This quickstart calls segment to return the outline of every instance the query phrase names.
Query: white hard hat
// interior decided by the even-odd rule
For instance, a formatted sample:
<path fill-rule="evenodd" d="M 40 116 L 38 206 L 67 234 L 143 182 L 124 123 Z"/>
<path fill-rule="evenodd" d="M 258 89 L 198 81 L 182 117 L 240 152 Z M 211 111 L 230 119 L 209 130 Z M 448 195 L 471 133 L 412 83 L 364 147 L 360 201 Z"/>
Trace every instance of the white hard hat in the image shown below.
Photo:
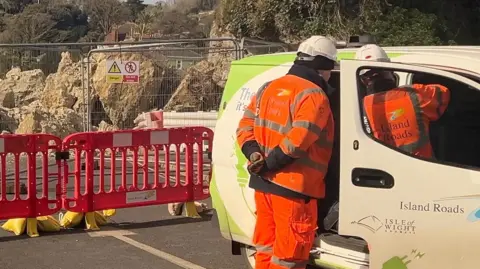
<path fill-rule="evenodd" d="M 318 56 L 322 56 L 333 61 L 337 61 L 337 51 L 335 43 L 331 39 L 324 36 L 312 36 L 301 43 L 297 51 L 308 55 L 313 57 Z"/>
<path fill-rule="evenodd" d="M 355 59 L 358 60 L 381 61 L 379 62 L 390 62 L 390 59 L 385 51 L 380 46 L 373 44 L 367 44 L 369 45 L 365 45 L 358 49 L 355 55 Z M 366 73 L 371 70 L 361 70 L 359 74 L 362 75 Z"/>
<path fill-rule="evenodd" d="M 360 60 L 368 60 L 375 61 L 390 62 L 390 59 L 387 54 L 382 48 L 377 45 L 373 44 L 367 44 L 369 45 L 365 45 L 358 49 L 355 55 L 355 59 Z"/>

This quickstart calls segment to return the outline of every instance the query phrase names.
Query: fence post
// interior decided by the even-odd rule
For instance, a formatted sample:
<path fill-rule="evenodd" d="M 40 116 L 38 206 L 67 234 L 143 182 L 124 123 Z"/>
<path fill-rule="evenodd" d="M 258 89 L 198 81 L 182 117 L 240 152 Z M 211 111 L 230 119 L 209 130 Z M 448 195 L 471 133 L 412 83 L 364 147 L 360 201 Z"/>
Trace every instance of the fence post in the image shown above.
<path fill-rule="evenodd" d="M 186 142 L 186 158 L 185 162 L 186 172 L 187 196 L 188 198 L 185 204 L 186 216 L 194 218 L 202 218 L 198 213 L 195 203 L 195 184 L 194 177 L 193 152 L 194 140 L 191 139 L 194 137 L 193 128 L 185 128 L 188 129 L 187 136 L 188 138 Z"/>

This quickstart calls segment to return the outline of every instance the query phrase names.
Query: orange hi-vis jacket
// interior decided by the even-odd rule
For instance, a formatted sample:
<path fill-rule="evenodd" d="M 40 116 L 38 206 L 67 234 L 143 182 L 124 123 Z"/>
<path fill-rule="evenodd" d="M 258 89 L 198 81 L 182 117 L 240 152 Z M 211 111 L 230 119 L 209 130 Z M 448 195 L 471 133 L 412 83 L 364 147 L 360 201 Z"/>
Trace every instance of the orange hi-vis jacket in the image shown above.
<path fill-rule="evenodd" d="M 429 130 L 429 122 L 438 120 L 445 111 L 450 100 L 450 92 L 446 87 L 435 84 L 426 85 L 420 84 L 416 84 L 409 86 L 404 86 L 383 92 L 369 95 L 364 98 L 364 111 L 367 118 L 363 118 L 368 132 L 373 133 L 374 137 L 382 141 L 388 145 L 396 147 L 411 154 L 422 157 L 433 158 L 433 151 L 430 143 Z"/>
<path fill-rule="evenodd" d="M 277 171 L 266 171 L 263 177 L 282 187 L 313 198 L 323 198 L 325 194 L 324 178 L 331 155 L 333 141 L 334 123 L 330 108 L 328 97 L 322 89 L 312 82 L 294 75 L 289 74 L 265 84 L 252 99 L 245 111 L 237 130 L 237 139 L 241 148 L 248 141 L 255 140 L 266 157 L 266 164 L 268 168 L 275 161 L 274 152 L 281 150 L 280 155 L 286 155 L 293 158 L 293 162 L 281 168 Z"/>

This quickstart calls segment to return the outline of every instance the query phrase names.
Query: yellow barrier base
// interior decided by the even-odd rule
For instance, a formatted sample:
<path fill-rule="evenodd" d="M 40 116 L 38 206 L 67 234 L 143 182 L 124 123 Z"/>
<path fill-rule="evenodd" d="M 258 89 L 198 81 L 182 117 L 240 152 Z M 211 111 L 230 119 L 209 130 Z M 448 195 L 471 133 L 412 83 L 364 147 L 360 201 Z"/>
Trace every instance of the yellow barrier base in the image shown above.
<path fill-rule="evenodd" d="M 198 212 L 196 207 L 195 202 L 186 202 L 184 206 L 185 206 L 185 215 L 186 217 L 195 218 L 201 218 L 201 217 Z"/>
<path fill-rule="evenodd" d="M 168 204 L 168 209 L 169 213 L 173 216 L 178 216 L 182 215 L 183 208 L 185 208 L 185 215 L 186 217 L 195 218 L 201 218 L 200 214 L 198 213 L 201 213 L 207 209 L 207 205 L 199 202 L 186 202 L 184 203 L 174 203 Z"/>
<path fill-rule="evenodd" d="M 57 232 L 61 230 L 61 227 L 59 222 L 51 216 L 41 216 L 36 218 L 21 218 L 11 219 L 4 223 L 2 227 L 5 231 L 12 232 L 16 235 L 22 235 L 26 232 L 29 237 L 39 237 L 39 231 L 44 232 Z"/>
<path fill-rule="evenodd" d="M 67 211 L 64 215 L 60 217 L 60 225 L 65 228 L 75 228 L 81 225 L 84 220 L 86 230 L 100 230 L 99 226 L 105 225 L 108 223 L 108 219 L 116 214 L 116 209 L 111 209 L 109 210 L 105 210 L 102 212 L 98 211 L 94 212 L 89 212 L 85 214 L 83 213 Z"/>

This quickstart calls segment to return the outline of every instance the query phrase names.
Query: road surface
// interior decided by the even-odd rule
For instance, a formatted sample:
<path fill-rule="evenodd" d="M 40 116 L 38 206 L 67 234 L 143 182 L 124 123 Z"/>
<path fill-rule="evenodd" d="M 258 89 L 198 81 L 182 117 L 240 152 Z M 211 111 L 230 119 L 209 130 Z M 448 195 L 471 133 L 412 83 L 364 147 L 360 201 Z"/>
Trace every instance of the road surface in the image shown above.
<path fill-rule="evenodd" d="M 202 219 L 193 219 L 180 216 L 169 216 L 166 205 L 155 206 L 119 209 L 108 226 L 103 226 L 99 232 L 86 232 L 81 229 L 65 230 L 59 233 L 43 233 L 37 238 L 30 238 L 26 236 L 15 236 L 2 230 L 0 234 L 0 268 L 17 269 L 66 269 L 70 268 L 81 269 L 163 269 L 244 269 L 242 256 L 231 256 L 231 246 L 229 242 L 221 237 L 219 232 L 211 223 L 211 215 L 207 213 Z M 117 159 L 115 173 L 115 187 L 119 187 L 121 183 L 121 161 Z M 55 197 L 54 193 L 56 180 L 54 176 L 50 176 L 48 187 L 50 197 Z M 127 167 L 127 184 L 132 185 L 132 162 L 128 162 Z M 43 187 L 41 182 L 42 166 L 38 166 L 37 175 L 37 192 Z M 149 184 L 153 183 L 154 165 L 150 161 L 148 174 Z M 159 168 L 160 174 L 160 182 L 165 182 L 165 165 L 161 164 Z M 9 169 L 8 181 L 11 182 L 15 177 L 15 169 Z M 23 171 L 18 174 L 22 182 L 26 183 L 27 174 Z M 95 186 L 98 187 L 100 170 L 95 170 Z M 69 195 L 73 190 L 73 178 L 71 178 L 67 187 Z M 57 167 L 51 165 L 47 171 L 52 175 L 57 172 Z M 106 187 L 110 188 L 110 174 L 106 170 Z M 172 178 L 168 181 L 174 182 L 176 173 L 172 167 L 170 174 Z M 143 179 L 143 171 L 138 172 L 139 179 Z M 183 182 L 185 177 L 182 170 L 180 181 Z M 19 171 L 27 166 L 23 162 Z M 110 163 L 106 161 L 107 168 Z M 212 205 L 208 199 L 207 204 Z"/>
<path fill-rule="evenodd" d="M 208 214 L 201 219 L 193 219 L 182 217 L 173 217 L 168 214 L 166 206 L 152 206 L 119 210 L 109 226 L 102 226 L 100 231 L 87 233 L 81 229 L 68 230 L 51 234 L 43 233 L 37 238 L 29 238 L 25 236 L 14 236 L 3 231 L 0 232 L 0 268 L 17 269 L 66 269 L 70 268 L 83 269 L 179 269 L 244 269 L 242 257 L 230 255 L 230 243 L 221 237 L 218 230 L 213 227 Z"/>

